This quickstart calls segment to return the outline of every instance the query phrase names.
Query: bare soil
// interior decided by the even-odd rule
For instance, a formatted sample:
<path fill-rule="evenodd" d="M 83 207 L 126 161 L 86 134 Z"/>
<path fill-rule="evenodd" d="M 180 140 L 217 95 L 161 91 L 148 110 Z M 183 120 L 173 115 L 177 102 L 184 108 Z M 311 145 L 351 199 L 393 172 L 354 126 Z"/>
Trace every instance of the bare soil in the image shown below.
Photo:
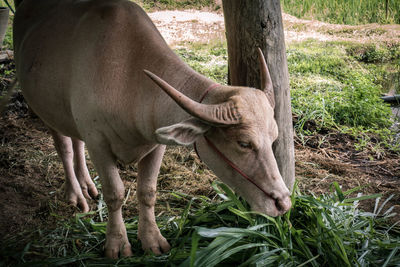
<path fill-rule="evenodd" d="M 288 14 L 283 14 L 283 19 L 286 43 L 298 42 L 309 39 L 313 39 L 321 41 L 345 41 L 363 43 L 400 43 L 400 25 L 385 25 L 373 24 L 353 26 L 347 25 L 331 24 L 314 20 L 309 20 L 299 19 Z M 209 12 L 194 10 L 188 10 L 184 11 L 159 11 L 148 14 L 157 26 L 169 45 L 176 46 L 186 42 L 208 42 L 217 39 L 221 39 L 225 38 L 224 18 L 222 12 Z"/>
<path fill-rule="evenodd" d="M 37 117 L 30 115 L 19 94 L 14 97 L 7 111 L 0 118 L 0 244 L 6 235 L 12 235 L 18 232 L 48 227 L 54 227 L 56 218 L 53 214 L 60 216 L 71 216 L 76 210 L 65 203 L 63 197 L 64 174 L 46 127 Z M 335 133 L 311 137 L 304 145 L 296 137 L 296 177 L 302 191 L 318 194 L 329 191 L 332 182 L 336 181 L 346 190 L 360 185 L 365 186 L 361 190 L 364 194 L 381 193 L 386 197 L 395 194 L 388 206 L 395 206 L 395 211 L 400 215 L 400 156 L 387 151 L 376 151 L 372 148 L 367 148 L 363 151 L 357 151 L 354 146 L 355 141 L 347 135 Z M 158 183 L 159 190 L 156 214 L 178 212 L 170 208 L 170 191 L 176 191 L 188 194 L 214 196 L 210 183 L 217 178 L 200 162 L 191 148 L 174 147 L 168 149 L 162 165 Z M 224 30 L 222 14 L 194 11 L 188 11 L 184 20 L 182 13 L 168 13 L 163 11 L 150 14 L 169 43 L 174 46 L 189 41 L 202 41 L 214 38 L 223 38 Z M 376 26 L 337 26 L 319 22 L 299 20 L 284 14 L 287 42 L 298 41 L 306 38 L 347 38 L 362 41 L 369 29 Z M 136 187 L 135 179 L 137 174 L 135 166 L 121 166 L 121 175 L 125 183 L 128 201 L 124 208 L 125 217 L 137 214 Z M 400 38 L 400 25 L 378 27 L 379 38 L 398 42 Z M 371 211 L 374 201 L 364 203 L 364 208 Z M 4 77 L 0 80 L 4 86 L 10 82 L 10 77 Z M 93 177 L 97 176 L 89 159 L 89 168 Z M 92 200 L 91 205 L 95 209 L 96 202 Z M 393 220 L 400 220 L 398 214 Z"/>

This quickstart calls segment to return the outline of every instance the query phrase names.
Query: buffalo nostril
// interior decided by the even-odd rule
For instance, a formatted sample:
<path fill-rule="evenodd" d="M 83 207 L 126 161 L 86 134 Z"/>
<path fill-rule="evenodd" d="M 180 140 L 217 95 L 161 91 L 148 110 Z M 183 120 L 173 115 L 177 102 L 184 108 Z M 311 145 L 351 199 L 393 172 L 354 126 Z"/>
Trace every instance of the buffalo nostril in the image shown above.
<path fill-rule="evenodd" d="M 275 199 L 275 204 L 277 208 L 280 212 L 284 212 L 288 211 L 291 207 L 291 201 L 289 197 L 285 197 L 287 198 L 279 199 Z"/>
<path fill-rule="evenodd" d="M 282 211 L 282 208 L 279 200 L 277 199 L 275 199 L 275 205 L 278 210 L 278 211 Z"/>

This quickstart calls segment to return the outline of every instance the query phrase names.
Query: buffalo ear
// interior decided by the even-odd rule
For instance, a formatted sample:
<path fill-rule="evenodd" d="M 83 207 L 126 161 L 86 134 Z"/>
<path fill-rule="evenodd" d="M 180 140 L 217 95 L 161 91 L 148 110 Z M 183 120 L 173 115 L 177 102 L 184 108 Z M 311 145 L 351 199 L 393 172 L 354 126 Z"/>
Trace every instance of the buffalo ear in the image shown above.
<path fill-rule="evenodd" d="M 212 127 L 208 125 L 195 118 L 192 118 L 187 120 L 168 126 L 160 128 L 155 131 L 156 138 L 159 143 L 167 145 L 182 145 L 187 146 L 192 144 Z"/>

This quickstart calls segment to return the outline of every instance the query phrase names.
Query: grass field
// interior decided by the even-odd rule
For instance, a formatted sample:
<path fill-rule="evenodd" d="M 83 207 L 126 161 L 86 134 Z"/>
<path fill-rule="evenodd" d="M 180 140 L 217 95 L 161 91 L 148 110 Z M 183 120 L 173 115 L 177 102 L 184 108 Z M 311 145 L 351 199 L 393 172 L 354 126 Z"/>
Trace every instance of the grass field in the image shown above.
<path fill-rule="evenodd" d="M 336 0 L 332 1 L 318 0 L 283 0 L 281 1 L 284 12 L 285 12 L 300 18 L 321 20 L 326 22 L 340 24 L 347 24 L 354 25 L 358 24 L 377 23 L 385 24 L 392 23 L 400 24 L 400 1 L 396 0 Z"/>
<path fill-rule="evenodd" d="M 396 0 L 334 0 L 330 1 L 320 0 L 281 0 L 283 11 L 299 18 L 320 20 L 331 23 L 342 24 L 347 24 L 354 25 L 371 23 L 390 24 L 396 23 L 400 25 L 400 1 Z M 206 8 L 214 10 L 219 10 L 223 7 L 212 0 L 163 0 L 159 1 L 149 0 L 134 0 L 148 10 L 163 9 L 182 9 L 195 8 L 197 9 Z"/>

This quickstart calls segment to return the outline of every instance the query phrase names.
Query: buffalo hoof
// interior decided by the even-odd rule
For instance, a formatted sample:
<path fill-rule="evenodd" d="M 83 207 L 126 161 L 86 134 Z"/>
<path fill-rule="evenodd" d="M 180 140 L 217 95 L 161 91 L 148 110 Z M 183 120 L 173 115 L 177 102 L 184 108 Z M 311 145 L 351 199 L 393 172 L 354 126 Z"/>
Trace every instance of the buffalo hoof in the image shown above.
<path fill-rule="evenodd" d="M 157 227 L 157 229 L 156 229 L 152 231 L 145 231 L 141 234 L 142 231 L 139 232 L 139 238 L 141 241 L 143 250 L 146 251 L 150 251 L 156 255 L 161 255 L 161 254 L 169 252 L 171 248 L 170 244 L 168 242 L 161 234 Z"/>
<path fill-rule="evenodd" d="M 83 194 L 85 198 L 90 199 L 96 199 L 98 196 L 98 191 L 95 185 L 91 180 L 90 177 L 87 179 L 86 179 L 82 182 L 80 182 L 81 189 Z"/>
<path fill-rule="evenodd" d="M 86 199 L 83 194 L 80 188 L 70 187 L 66 186 L 66 193 L 65 191 L 66 198 L 69 204 L 75 207 L 77 207 L 84 213 L 86 213 L 90 211 L 89 206 Z"/>
<path fill-rule="evenodd" d="M 109 238 L 109 236 L 107 236 L 107 240 L 105 246 L 105 256 L 108 258 L 114 259 L 118 259 L 120 257 L 129 257 L 133 255 L 132 253 L 131 246 L 128 240 L 116 238 Z"/>

